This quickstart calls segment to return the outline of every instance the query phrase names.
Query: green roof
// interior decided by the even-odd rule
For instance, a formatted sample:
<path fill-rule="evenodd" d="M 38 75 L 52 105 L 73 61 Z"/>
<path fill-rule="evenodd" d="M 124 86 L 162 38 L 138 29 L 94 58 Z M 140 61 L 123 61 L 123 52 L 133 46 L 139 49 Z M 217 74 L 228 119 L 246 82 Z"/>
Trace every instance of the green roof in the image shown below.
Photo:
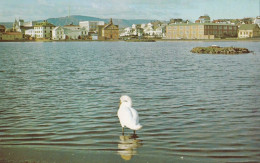
<path fill-rule="evenodd" d="M 258 29 L 259 28 L 257 24 L 242 24 L 239 28 L 239 30 L 251 30 Z"/>
<path fill-rule="evenodd" d="M 47 27 L 45 26 L 52 27 L 56 27 L 54 25 L 46 21 L 43 22 L 37 23 L 36 23 L 35 27 L 40 27 L 44 26 Z"/>

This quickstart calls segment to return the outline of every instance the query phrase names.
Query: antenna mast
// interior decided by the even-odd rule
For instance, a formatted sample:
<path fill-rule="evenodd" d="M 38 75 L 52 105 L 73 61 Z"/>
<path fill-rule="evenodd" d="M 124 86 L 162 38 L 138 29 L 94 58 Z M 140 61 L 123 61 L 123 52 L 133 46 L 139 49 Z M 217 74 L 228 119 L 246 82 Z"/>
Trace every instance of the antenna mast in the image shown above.
<path fill-rule="evenodd" d="M 69 9 L 68 18 L 70 18 L 70 6 L 69 4 Z"/>

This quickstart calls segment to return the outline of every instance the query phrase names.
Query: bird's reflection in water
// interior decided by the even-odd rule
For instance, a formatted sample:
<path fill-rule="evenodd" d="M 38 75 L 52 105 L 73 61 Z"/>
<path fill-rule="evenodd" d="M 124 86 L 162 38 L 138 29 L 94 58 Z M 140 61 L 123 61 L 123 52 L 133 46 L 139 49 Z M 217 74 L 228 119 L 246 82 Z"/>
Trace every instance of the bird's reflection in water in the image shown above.
<path fill-rule="evenodd" d="M 122 159 L 127 160 L 132 160 L 130 159 L 134 156 L 133 155 L 137 154 L 137 153 L 136 149 L 142 146 L 141 140 L 140 139 L 136 139 L 139 137 L 135 134 L 131 135 L 126 136 L 122 135 L 119 137 L 120 139 L 118 146 L 118 152 L 121 156 Z"/>

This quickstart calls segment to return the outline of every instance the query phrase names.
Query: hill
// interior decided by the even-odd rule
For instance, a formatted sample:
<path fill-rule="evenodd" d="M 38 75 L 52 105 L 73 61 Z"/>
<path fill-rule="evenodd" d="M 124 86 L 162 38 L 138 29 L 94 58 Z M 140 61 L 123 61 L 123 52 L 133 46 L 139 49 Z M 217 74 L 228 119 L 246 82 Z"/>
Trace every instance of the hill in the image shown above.
<path fill-rule="evenodd" d="M 108 23 L 109 21 L 109 19 L 105 19 L 93 17 L 77 15 L 75 15 L 68 17 L 69 16 L 57 18 L 50 18 L 46 20 L 56 26 L 62 26 L 67 25 L 73 23 L 74 25 L 78 25 L 80 21 L 105 21 L 103 22 Z M 120 28 L 123 28 L 132 26 L 132 24 L 146 24 L 155 20 L 137 19 L 129 19 L 131 20 L 125 19 L 113 19 L 113 23 L 116 25 L 119 25 Z M 44 20 L 40 20 L 38 21 L 42 21 Z"/>
<path fill-rule="evenodd" d="M 105 19 L 94 17 L 77 15 L 73 15 L 69 17 L 68 16 L 64 17 L 54 18 L 48 18 L 47 21 L 55 25 L 56 26 L 62 26 L 67 25 L 73 23 L 74 25 L 78 25 L 80 21 L 103 21 L 106 23 L 110 22 L 109 21 L 109 19 Z M 119 25 L 119 28 L 123 28 L 132 26 L 132 24 L 146 24 L 150 22 L 154 21 L 156 20 L 138 19 L 113 19 L 113 23 L 116 25 Z M 1 25 L 5 25 L 7 29 L 8 28 L 12 28 L 13 22 L 0 22 Z M 37 20 L 37 22 L 41 22 L 44 20 Z M 26 23 L 26 20 L 25 21 Z"/>

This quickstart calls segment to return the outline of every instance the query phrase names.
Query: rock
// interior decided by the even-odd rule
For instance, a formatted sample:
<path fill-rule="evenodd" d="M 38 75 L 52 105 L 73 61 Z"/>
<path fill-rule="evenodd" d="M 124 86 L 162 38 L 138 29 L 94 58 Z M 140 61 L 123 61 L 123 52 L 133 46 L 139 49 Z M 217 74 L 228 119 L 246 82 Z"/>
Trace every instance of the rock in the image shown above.
<path fill-rule="evenodd" d="M 191 50 L 192 53 L 205 54 L 241 54 L 250 53 L 250 51 L 248 49 L 244 48 L 228 47 L 211 46 L 209 47 L 196 47 Z"/>

